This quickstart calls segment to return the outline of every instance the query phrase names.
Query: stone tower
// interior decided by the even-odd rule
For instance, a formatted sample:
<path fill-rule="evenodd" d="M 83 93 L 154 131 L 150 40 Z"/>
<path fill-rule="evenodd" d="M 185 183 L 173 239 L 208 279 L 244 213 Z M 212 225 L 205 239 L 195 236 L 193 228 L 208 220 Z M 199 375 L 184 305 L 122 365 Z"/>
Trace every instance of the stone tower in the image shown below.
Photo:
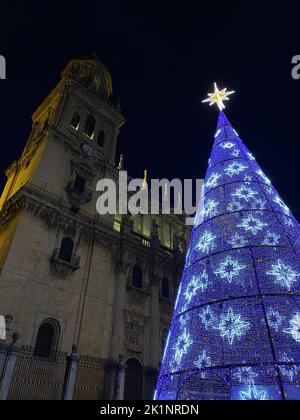
<path fill-rule="evenodd" d="M 151 227 L 154 221 L 141 216 L 133 220 L 110 216 L 99 216 L 96 212 L 96 183 L 103 178 L 118 179 L 118 169 L 115 164 L 117 139 L 121 127 L 125 121 L 119 108 L 111 103 L 112 85 L 110 73 L 96 57 L 72 60 L 63 71 L 59 83 L 34 113 L 32 131 L 22 154 L 6 171 L 7 182 L 0 200 L 0 314 L 13 314 L 14 329 L 19 331 L 24 345 L 32 347 L 37 355 L 47 357 L 53 350 L 69 351 L 73 343 L 77 344 L 80 355 L 89 356 L 116 364 L 121 352 L 127 360 L 136 360 L 137 368 L 141 372 L 138 397 L 150 397 L 154 384 L 153 376 L 159 367 L 162 350 L 172 311 L 172 303 L 182 267 L 182 249 L 173 249 L 173 235 L 186 236 L 184 223 L 175 216 L 159 216 L 159 239 L 151 241 Z M 110 376 L 108 388 L 98 397 L 114 398 L 114 379 Z"/>

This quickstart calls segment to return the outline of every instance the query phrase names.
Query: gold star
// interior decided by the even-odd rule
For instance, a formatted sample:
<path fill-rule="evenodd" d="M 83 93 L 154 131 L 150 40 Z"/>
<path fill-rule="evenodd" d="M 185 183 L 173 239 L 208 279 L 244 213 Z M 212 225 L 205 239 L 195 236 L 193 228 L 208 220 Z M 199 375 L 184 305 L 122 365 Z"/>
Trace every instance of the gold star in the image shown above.
<path fill-rule="evenodd" d="M 219 90 L 216 83 L 214 83 L 215 92 L 213 93 L 208 94 L 208 98 L 202 101 L 202 103 L 207 103 L 207 102 L 211 103 L 208 105 L 212 106 L 213 104 L 217 104 L 218 107 L 221 112 L 225 107 L 223 101 L 227 101 L 229 100 L 228 96 L 236 92 L 233 91 L 227 92 L 227 88 L 222 89 L 224 90 Z"/>

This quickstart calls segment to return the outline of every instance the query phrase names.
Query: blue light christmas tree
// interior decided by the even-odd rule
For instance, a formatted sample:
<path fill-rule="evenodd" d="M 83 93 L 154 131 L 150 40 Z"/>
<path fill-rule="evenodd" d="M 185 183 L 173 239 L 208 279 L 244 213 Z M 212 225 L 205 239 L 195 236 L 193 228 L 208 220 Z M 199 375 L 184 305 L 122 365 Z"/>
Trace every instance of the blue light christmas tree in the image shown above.
<path fill-rule="evenodd" d="M 175 306 L 173 319 L 163 358 L 155 396 L 156 400 L 218 400 L 222 399 L 243 400 L 300 400 L 300 226 L 294 217 L 225 116 L 223 102 L 233 92 L 219 91 L 215 85 L 215 94 L 210 94 L 209 101 L 218 105 L 220 112 L 214 144 L 205 179 L 202 209 L 198 209 L 196 220 L 192 233 L 184 271 Z"/>

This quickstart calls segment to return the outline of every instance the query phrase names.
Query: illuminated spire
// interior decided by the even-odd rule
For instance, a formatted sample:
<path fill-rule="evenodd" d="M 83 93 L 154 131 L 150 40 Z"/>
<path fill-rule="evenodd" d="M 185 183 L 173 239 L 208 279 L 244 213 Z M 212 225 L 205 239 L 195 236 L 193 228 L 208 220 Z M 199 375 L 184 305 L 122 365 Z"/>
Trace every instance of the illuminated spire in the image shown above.
<path fill-rule="evenodd" d="M 220 111 L 224 110 L 225 108 L 223 101 L 227 101 L 229 100 L 228 96 L 236 92 L 233 91 L 227 92 L 227 88 L 222 89 L 224 90 L 219 90 L 216 83 L 214 83 L 214 87 L 215 89 L 214 93 L 210 93 L 208 94 L 208 98 L 202 101 L 202 103 L 209 103 L 210 107 L 216 103 Z"/>
<path fill-rule="evenodd" d="M 119 170 L 123 170 L 124 168 L 124 155 L 122 154 L 121 153 L 119 163 L 117 169 Z"/>
<path fill-rule="evenodd" d="M 148 186 L 148 180 L 147 182 L 148 176 L 148 171 L 146 168 L 144 171 L 144 177 L 142 185 L 142 190 L 145 190 Z"/>

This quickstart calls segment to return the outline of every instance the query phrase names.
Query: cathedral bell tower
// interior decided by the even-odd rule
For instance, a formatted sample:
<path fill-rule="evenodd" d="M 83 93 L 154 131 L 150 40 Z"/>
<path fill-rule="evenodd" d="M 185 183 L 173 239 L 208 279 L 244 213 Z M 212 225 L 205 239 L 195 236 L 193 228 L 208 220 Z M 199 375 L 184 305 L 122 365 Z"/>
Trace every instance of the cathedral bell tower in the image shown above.
<path fill-rule="evenodd" d="M 111 218 L 99 217 L 96 213 L 96 183 L 103 177 L 117 179 L 118 173 L 115 163 L 117 139 L 120 128 L 125 122 L 119 108 L 111 102 L 112 86 L 111 75 L 104 65 L 94 56 L 72 60 L 63 71 L 59 82 L 34 113 L 32 119 L 32 131 L 22 154 L 6 171 L 7 181 L 0 200 L 0 314 L 14 313 L 14 329 L 20 332 L 23 344 L 35 347 L 39 336 L 39 330 L 46 322 L 52 327 L 52 347 L 68 352 L 72 343 L 78 343 L 82 354 L 92 354 L 98 357 L 107 357 L 109 344 L 108 340 L 104 343 L 101 337 L 110 335 L 112 296 L 115 266 L 114 255 L 118 240 Z"/>

